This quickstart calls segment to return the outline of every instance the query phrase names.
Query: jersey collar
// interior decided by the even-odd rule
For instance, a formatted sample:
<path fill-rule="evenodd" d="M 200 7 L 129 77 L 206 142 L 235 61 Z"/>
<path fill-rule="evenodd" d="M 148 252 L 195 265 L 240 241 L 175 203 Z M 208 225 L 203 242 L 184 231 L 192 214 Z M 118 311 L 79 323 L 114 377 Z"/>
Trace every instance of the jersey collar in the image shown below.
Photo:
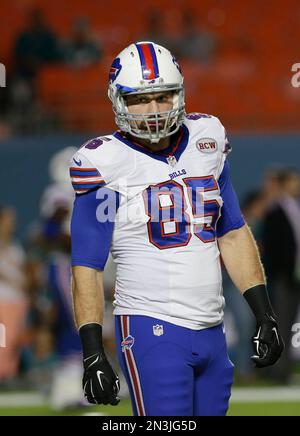
<path fill-rule="evenodd" d="M 177 135 L 176 133 L 173 138 L 171 136 L 171 144 L 166 149 L 154 152 L 152 152 L 143 146 L 134 141 L 130 140 L 120 131 L 116 131 L 113 136 L 128 146 L 155 159 L 159 160 L 163 162 L 168 163 L 167 157 L 174 156 L 178 162 L 181 155 L 185 149 L 187 145 L 189 138 L 189 131 L 187 127 L 183 124 L 180 128 Z"/>

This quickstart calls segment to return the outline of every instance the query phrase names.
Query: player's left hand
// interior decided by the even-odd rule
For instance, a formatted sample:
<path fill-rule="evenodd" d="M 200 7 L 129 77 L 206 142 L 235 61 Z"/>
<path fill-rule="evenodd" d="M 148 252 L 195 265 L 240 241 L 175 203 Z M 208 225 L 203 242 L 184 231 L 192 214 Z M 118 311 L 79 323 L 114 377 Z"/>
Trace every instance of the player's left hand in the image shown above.
<path fill-rule="evenodd" d="M 275 319 L 271 315 L 266 315 L 264 319 L 257 323 L 256 335 L 252 338 L 254 349 L 254 354 L 251 358 L 254 363 L 255 363 L 257 368 L 262 368 L 274 365 L 279 359 L 284 349 L 284 343 L 280 333 L 278 325 Z"/>

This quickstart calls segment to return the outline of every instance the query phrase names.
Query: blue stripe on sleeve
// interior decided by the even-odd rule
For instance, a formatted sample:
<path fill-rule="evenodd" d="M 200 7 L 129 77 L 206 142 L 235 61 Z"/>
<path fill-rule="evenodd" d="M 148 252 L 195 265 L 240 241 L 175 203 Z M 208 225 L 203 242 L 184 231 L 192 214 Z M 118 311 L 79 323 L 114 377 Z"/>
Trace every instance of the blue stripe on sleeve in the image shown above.
<path fill-rule="evenodd" d="M 93 182 L 85 183 L 72 183 L 74 189 L 76 190 L 85 189 L 90 190 L 102 185 L 105 185 L 105 182 L 104 182 L 100 181 L 102 182 L 98 182 L 92 183 Z"/>
<path fill-rule="evenodd" d="M 101 176 L 101 175 L 97 170 L 89 171 L 84 171 L 74 170 L 70 169 L 70 176 L 72 177 L 76 176 L 81 177 L 89 177 L 87 176 L 94 177 Z"/>
<path fill-rule="evenodd" d="M 114 221 L 119 205 L 119 193 L 111 190 L 105 187 L 100 188 L 100 189 L 76 196 L 73 211 L 71 225 L 72 255 L 72 266 L 84 266 L 99 270 L 103 270 L 105 266 L 109 253 L 114 226 Z"/>
<path fill-rule="evenodd" d="M 220 194 L 223 200 L 223 205 L 221 211 L 221 216 L 218 221 L 217 226 L 217 237 L 219 238 L 223 236 L 230 231 L 238 229 L 244 226 L 245 222 L 244 218 L 240 209 L 239 202 L 231 181 L 229 163 L 225 161 L 224 167 L 222 172 L 219 178 L 218 182 L 220 189 Z"/>

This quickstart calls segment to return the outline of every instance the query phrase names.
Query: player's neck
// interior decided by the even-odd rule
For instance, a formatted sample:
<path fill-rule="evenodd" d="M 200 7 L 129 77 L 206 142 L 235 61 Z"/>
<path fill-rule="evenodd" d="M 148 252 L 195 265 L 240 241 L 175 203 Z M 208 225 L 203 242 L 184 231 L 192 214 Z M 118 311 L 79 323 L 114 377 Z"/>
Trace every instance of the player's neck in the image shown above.
<path fill-rule="evenodd" d="M 139 138 L 133 137 L 135 136 L 128 135 L 131 140 L 138 143 L 152 152 L 155 152 L 163 150 L 169 147 L 170 143 L 170 137 L 163 138 L 158 141 L 160 142 L 154 143 L 153 143 L 148 140 L 146 140 Z"/>

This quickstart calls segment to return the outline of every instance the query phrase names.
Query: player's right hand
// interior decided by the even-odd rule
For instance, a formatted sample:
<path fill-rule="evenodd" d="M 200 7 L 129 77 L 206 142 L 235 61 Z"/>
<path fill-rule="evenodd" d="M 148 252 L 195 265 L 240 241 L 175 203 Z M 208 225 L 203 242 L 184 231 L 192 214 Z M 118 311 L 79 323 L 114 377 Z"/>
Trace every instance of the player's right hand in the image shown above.
<path fill-rule="evenodd" d="M 117 405 L 120 400 L 118 396 L 120 387 L 118 375 L 114 372 L 103 351 L 98 353 L 84 359 L 84 365 L 83 386 L 84 394 L 88 402 L 92 404 Z"/>

